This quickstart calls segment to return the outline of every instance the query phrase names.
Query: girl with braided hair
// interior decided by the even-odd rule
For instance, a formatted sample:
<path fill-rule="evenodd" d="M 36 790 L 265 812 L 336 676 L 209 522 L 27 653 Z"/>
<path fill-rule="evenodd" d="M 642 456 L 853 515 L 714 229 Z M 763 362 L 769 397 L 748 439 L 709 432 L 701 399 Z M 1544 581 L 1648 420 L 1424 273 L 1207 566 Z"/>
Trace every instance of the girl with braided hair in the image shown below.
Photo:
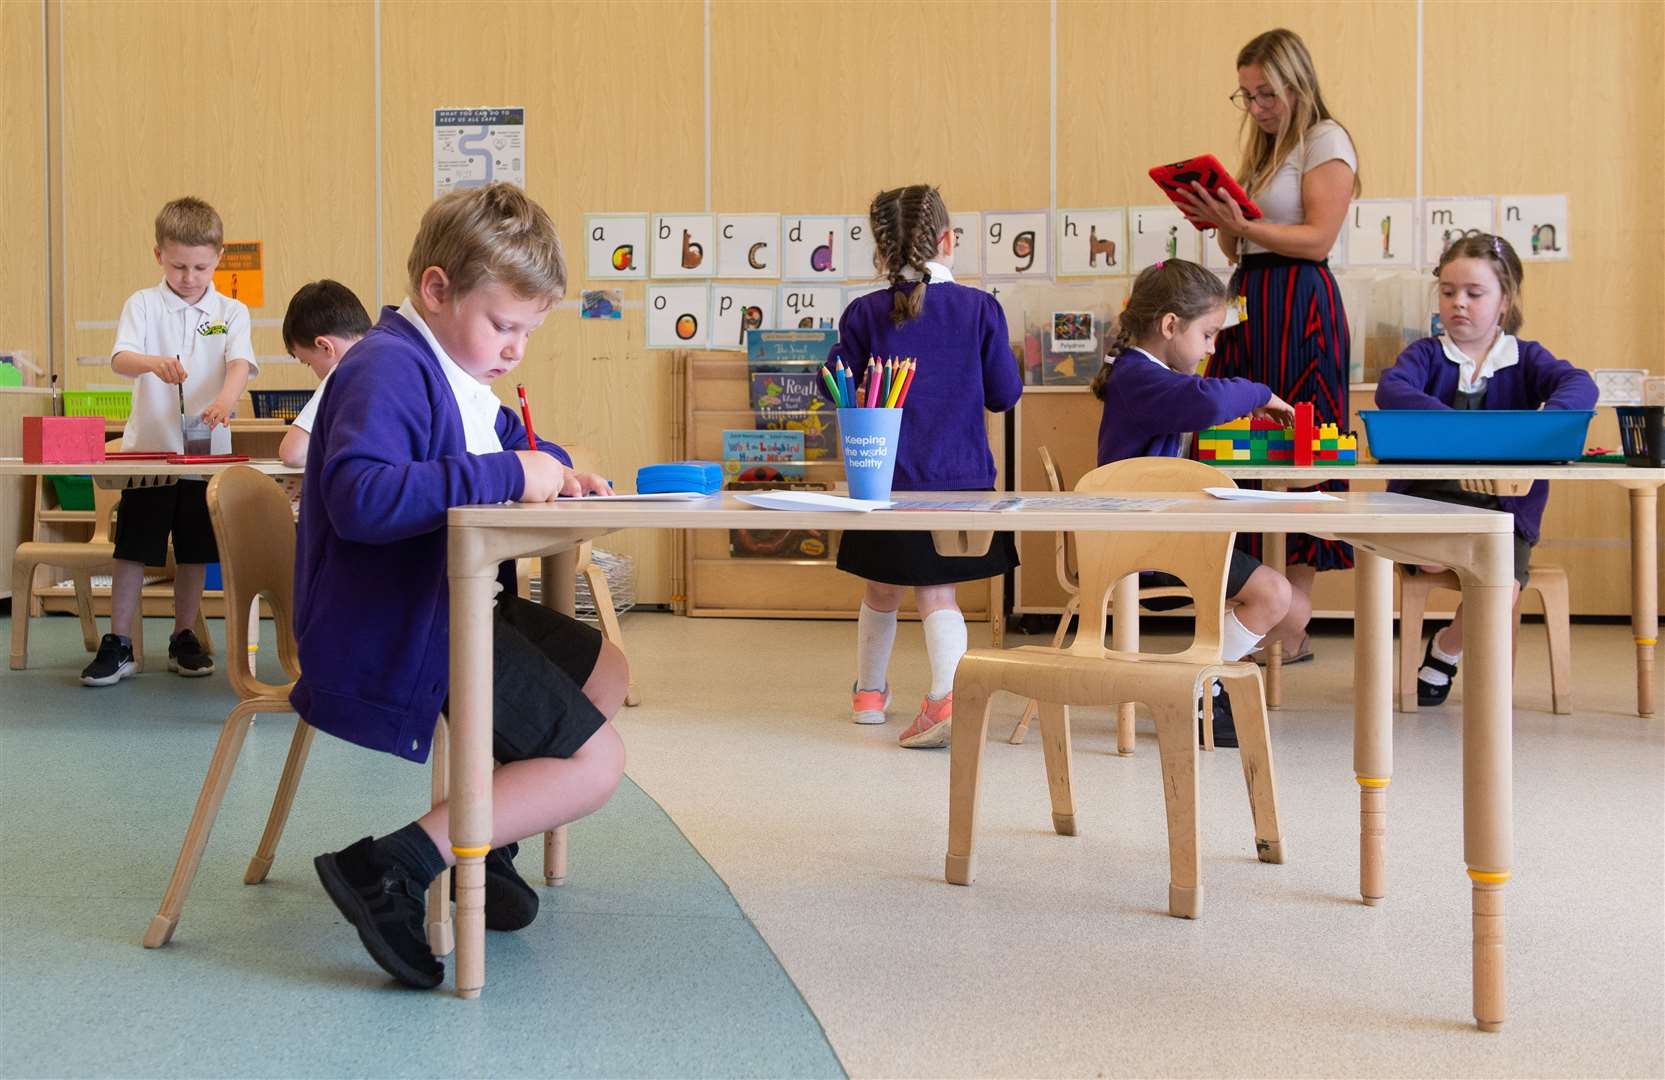
<path fill-rule="evenodd" d="M 1001 413 L 1013 408 L 1023 389 L 1002 309 L 990 294 L 955 283 L 951 272 L 954 238 L 946 205 L 935 187 L 915 185 L 876 194 L 869 211 L 877 268 L 890 287 L 853 300 L 842 316 L 836 352 L 858 376 L 869 357 L 912 357 L 917 363 L 901 422 L 893 484 L 897 491 L 993 490 L 996 469 L 986 436 L 984 409 Z M 837 566 L 865 580 L 865 592 L 858 618 L 858 652 L 851 718 L 857 724 L 883 724 L 891 695 L 887 672 L 901 600 L 912 586 L 924 630 L 931 671 L 930 685 L 919 712 L 898 740 L 908 748 L 944 747 L 949 741 L 954 671 L 967 646 L 966 624 L 956 600 L 956 583 L 1001 575 L 1019 564 L 1011 534 L 997 534 L 987 554 L 976 558 L 939 556 L 929 532 L 849 531 L 840 539 Z"/>

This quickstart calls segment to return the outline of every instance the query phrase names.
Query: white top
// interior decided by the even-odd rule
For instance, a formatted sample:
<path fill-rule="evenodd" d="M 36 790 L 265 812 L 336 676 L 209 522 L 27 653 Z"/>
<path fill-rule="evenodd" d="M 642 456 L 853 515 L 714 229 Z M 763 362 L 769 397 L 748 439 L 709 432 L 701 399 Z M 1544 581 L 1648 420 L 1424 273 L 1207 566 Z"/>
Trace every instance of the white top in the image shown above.
<path fill-rule="evenodd" d="M 949 267 L 935 260 L 928 260 L 926 264 L 926 270 L 930 275 L 932 284 L 947 283 L 956 283 Z M 922 274 L 911 266 L 905 266 L 900 273 L 904 280 L 922 280 Z"/>
<path fill-rule="evenodd" d="M 1345 129 L 1334 120 L 1321 120 L 1308 130 L 1302 143 L 1289 154 L 1261 190 L 1249 193 L 1264 214 L 1262 220 L 1269 223 L 1297 225 L 1306 223 L 1301 186 L 1305 174 L 1331 160 L 1341 160 L 1356 172 L 1357 168 L 1356 151 Z M 1244 253 L 1264 252 L 1269 250 L 1246 239 L 1242 249 Z"/>
<path fill-rule="evenodd" d="M 333 373 L 333 369 L 325 375 L 301 411 L 290 424 L 297 429 L 310 433 L 313 427 L 322 396 L 330 377 Z"/>
<path fill-rule="evenodd" d="M 1459 366 L 1459 378 L 1458 389 L 1465 393 L 1474 393 L 1484 388 L 1490 377 L 1498 371 L 1519 363 L 1518 340 L 1512 335 L 1504 333 L 1499 335 L 1479 365 L 1446 335 L 1442 334 L 1440 340 L 1443 352 L 1446 358 Z"/>
<path fill-rule="evenodd" d="M 182 416 L 198 417 L 223 390 L 227 363 L 240 359 L 249 362 L 251 379 L 259 370 L 250 338 L 250 314 L 245 304 L 218 293 L 211 283 L 196 304 L 188 303 L 164 283 L 133 293 L 124 304 L 111 356 L 125 351 L 158 356 L 177 356 L 185 366 L 184 408 L 182 413 L 179 388 L 148 372 L 136 377 L 131 412 L 122 435 L 124 450 L 184 452 Z M 212 431 L 211 453 L 231 453 L 230 427 L 220 425 Z"/>
<path fill-rule="evenodd" d="M 501 404 L 493 391 L 461 369 L 448 355 L 407 296 L 397 310 L 398 314 L 418 330 L 438 359 L 457 404 L 464 429 L 467 452 L 477 455 L 504 451 L 495 427 Z"/>

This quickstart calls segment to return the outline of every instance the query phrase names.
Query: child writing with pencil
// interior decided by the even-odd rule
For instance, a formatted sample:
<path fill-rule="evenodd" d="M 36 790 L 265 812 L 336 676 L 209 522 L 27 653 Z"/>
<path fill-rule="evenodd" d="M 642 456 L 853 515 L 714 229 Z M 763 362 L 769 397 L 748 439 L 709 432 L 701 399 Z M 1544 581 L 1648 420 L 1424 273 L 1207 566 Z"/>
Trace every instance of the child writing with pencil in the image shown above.
<path fill-rule="evenodd" d="M 1512 246 L 1499 236 L 1480 234 L 1463 237 L 1445 250 L 1435 270 L 1443 335 L 1421 339 L 1406 348 L 1379 380 L 1374 401 L 1382 409 L 1584 410 L 1594 408 L 1599 393 L 1589 373 L 1556 357 L 1539 343 L 1514 337 L 1524 321 L 1521 304 L 1522 266 Z M 1548 494 L 1548 480 L 1536 480 L 1524 496 L 1512 497 L 1467 490 L 1475 485 L 1450 481 L 1391 481 L 1388 489 L 1422 497 L 1509 512 L 1514 515 L 1514 597 L 1528 579 L 1531 548 L 1537 541 Z M 1418 678 L 1418 706 L 1442 705 L 1450 693 L 1463 647 L 1463 612 L 1460 604 L 1450 624 L 1429 637 Z"/>
<path fill-rule="evenodd" d="M 1003 413 L 1013 407 L 1023 391 L 1003 312 L 992 295 L 955 283 L 951 272 L 954 238 L 946 205 L 935 187 L 915 185 L 876 194 L 869 211 L 877 268 L 889 281 L 889 288 L 855 299 L 841 317 L 834 363 L 894 356 L 912 356 L 916 364 L 907 383 L 893 482 L 894 490 L 992 490 L 996 476 L 985 428 L 985 409 Z M 913 587 L 930 663 L 930 685 L 917 715 L 898 739 L 905 748 L 943 747 L 949 742 L 954 671 L 967 648 L 967 629 L 956 599 L 956 583 L 1001 575 L 1019 564 L 1011 534 L 997 534 L 987 554 L 975 558 L 938 555 L 929 532 L 848 531 L 842 535 L 836 565 L 866 581 L 858 619 L 857 664 L 852 696 L 852 720 L 859 724 L 884 724 L 891 694 L 887 670 L 896 631 L 897 613 L 907 588 Z"/>
<path fill-rule="evenodd" d="M 418 762 L 427 760 L 436 719 L 446 707 L 449 679 L 446 518 L 450 506 L 545 500 L 607 490 L 601 477 L 573 473 L 567 453 L 551 442 L 530 440 L 521 419 L 499 402 L 489 385 L 519 365 L 529 339 L 565 291 L 566 267 L 554 225 L 546 212 L 514 185 L 502 182 L 447 194 L 425 212 L 407 263 L 411 294 L 352 348 L 352 361 L 336 368 L 320 406 L 307 457 L 297 541 L 295 630 L 302 672 L 290 699 L 306 722 L 342 739 Z M 514 595 L 513 563 L 502 568 L 493 625 L 493 804 L 492 849 L 485 857 L 485 918 L 487 929 L 518 930 L 536 917 L 538 896 L 515 871 L 516 841 L 588 815 L 607 802 L 623 773 L 625 748 L 610 722 L 629 686 L 625 656 L 592 628 Z M 402 828 L 317 857 L 314 865 L 327 892 L 377 964 L 407 986 L 433 988 L 444 976 L 422 933 L 423 889 L 454 860 L 447 805 L 440 805 Z"/>
<path fill-rule="evenodd" d="M 1139 273 L 1102 366 L 1091 384 L 1092 393 L 1104 402 L 1099 435 L 1098 465 L 1139 457 L 1180 457 L 1182 435 L 1249 415 L 1293 422 L 1293 409 L 1266 385 L 1241 378 L 1197 377 L 1198 366 L 1210 353 L 1225 318 L 1228 292 L 1218 277 L 1198 264 L 1169 258 Z M 1235 662 L 1255 650 L 1265 636 L 1292 643 L 1301 639 L 1311 608 L 1286 578 L 1238 547 L 1233 549 L 1227 575 L 1227 599 L 1235 604 L 1222 623 L 1222 660 Z M 1215 746 L 1238 746 L 1229 700 L 1214 683 L 1212 717 Z M 1178 584 L 1170 575 L 1150 574 L 1148 584 Z"/>

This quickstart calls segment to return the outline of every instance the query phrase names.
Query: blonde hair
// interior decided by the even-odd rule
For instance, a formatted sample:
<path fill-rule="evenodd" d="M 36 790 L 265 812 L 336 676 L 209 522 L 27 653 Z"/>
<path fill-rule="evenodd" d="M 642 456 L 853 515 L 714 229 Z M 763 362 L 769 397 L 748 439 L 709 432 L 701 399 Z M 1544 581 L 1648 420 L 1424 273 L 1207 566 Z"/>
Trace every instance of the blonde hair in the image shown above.
<path fill-rule="evenodd" d="M 950 225 L 950 216 L 938 189 L 927 185 L 911 186 L 879 192 L 870 204 L 869 219 L 875 246 L 875 267 L 890 281 L 893 297 L 892 320 L 897 327 L 921 315 L 930 278 L 925 264 L 938 254 L 938 238 Z M 919 274 L 919 283 L 911 287 L 903 272 L 910 268 Z"/>
<path fill-rule="evenodd" d="M 1259 65 L 1272 89 L 1285 104 L 1282 127 L 1275 134 L 1262 131 L 1246 111 L 1243 118 L 1243 155 L 1237 179 L 1251 197 L 1260 191 L 1289 156 L 1303 148 L 1307 132 L 1320 121 L 1329 120 L 1338 124 L 1323 100 L 1313 62 L 1303 40 L 1292 31 L 1280 28 L 1262 33 L 1246 44 L 1237 55 L 1236 68 Z M 1355 167 L 1353 197 L 1362 194 L 1361 176 Z"/>
<path fill-rule="evenodd" d="M 1156 332 L 1167 314 L 1174 314 L 1184 326 L 1225 306 L 1229 295 L 1226 285 L 1213 273 L 1197 263 L 1179 259 L 1167 259 L 1148 267 L 1137 276 L 1125 306 L 1117 321 L 1115 334 L 1106 350 L 1107 362 L 1100 367 L 1090 385 L 1092 395 L 1103 400 L 1111 367 L 1109 362 Z"/>
<path fill-rule="evenodd" d="M 1442 255 L 1434 272 L 1437 281 L 1446 266 L 1455 260 L 1465 258 L 1483 261 L 1492 269 L 1499 283 L 1506 307 L 1500 321 L 1500 328 L 1505 334 L 1516 335 L 1524 323 L 1521 301 L 1523 267 L 1517 254 L 1509 242 L 1501 237 L 1484 233 L 1465 236 L 1450 245 Z"/>
<path fill-rule="evenodd" d="M 184 197 L 167 202 L 159 213 L 154 222 L 155 242 L 158 248 L 170 243 L 186 246 L 206 246 L 223 251 L 223 226 L 219 216 L 212 206 L 195 197 Z"/>
<path fill-rule="evenodd" d="M 435 201 L 424 214 L 406 264 L 413 295 L 420 292 L 422 275 L 429 266 L 443 270 L 455 295 L 461 296 L 488 282 L 501 283 L 521 298 L 557 302 L 564 294 L 567 282 L 565 261 L 556 229 L 549 215 L 517 186 L 506 182 L 497 182 L 480 187 L 456 190 Z"/>

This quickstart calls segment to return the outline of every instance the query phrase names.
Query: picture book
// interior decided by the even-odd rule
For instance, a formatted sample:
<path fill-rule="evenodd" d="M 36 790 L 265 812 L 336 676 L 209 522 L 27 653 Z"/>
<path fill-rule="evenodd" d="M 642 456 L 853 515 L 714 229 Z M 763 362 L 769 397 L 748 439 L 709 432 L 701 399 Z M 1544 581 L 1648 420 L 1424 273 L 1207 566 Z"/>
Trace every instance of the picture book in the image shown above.
<path fill-rule="evenodd" d="M 826 560 L 831 552 L 828 530 L 823 529 L 733 529 L 729 531 L 729 555 L 734 558 L 808 559 Z M 824 482 L 788 481 L 737 481 L 728 485 L 728 490 L 743 491 L 776 490 L 804 490 L 825 491 L 829 487 Z"/>
<path fill-rule="evenodd" d="M 772 481 L 784 479 L 803 479 L 805 475 L 805 435 L 803 431 L 785 430 L 724 430 L 723 435 L 723 464 L 725 479 L 729 481 Z"/>
<path fill-rule="evenodd" d="M 749 371 L 808 370 L 812 372 L 826 360 L 837 340 L 837 330 L 833 328 L 788 330 L 756 329 L 746 331 L 746 347 Z"/>
<path fill-rule="evenodd" d="M 818 370 L 790 372 L 758 372 L 751 375 L 751 406 L 756 413 L 756 429 L 800 431 L 804 434 L 804 458 L 810 461 L 825 460 L 838 448 L 836 412 L 822 394 Z"/>

